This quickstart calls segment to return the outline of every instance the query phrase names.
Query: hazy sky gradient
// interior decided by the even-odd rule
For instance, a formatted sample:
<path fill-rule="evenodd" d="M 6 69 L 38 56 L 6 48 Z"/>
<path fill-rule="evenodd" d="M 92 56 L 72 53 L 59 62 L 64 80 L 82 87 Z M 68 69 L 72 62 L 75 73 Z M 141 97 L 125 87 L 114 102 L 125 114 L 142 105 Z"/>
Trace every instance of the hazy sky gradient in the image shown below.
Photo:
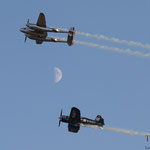
<path fill-rule="evenodd" d="M 48 26 L 57 27 L 68 29 L 74 25 L 77 31 L 94 34 L 103 35 L 110 37 L 115 37 L 124 40 L 141 42 L 146 44 L 150 44 L 150 8 L 150 0 L 128 0 L 124 1 L 116 0 L 111 1 L 105 0 L 88 0 L 84 1 L 78 0 L 54 0 L 56 1 L 46 0 L 39 1 L 31 0 L 16 0 L 10 1 L 6 0 L 2 0 L 0 5 L 1 29 L 0 60 L 0 92 L 0 150 L 56 150 L 61 149 L 66 150 L 87 149 L 85 150 L 98 149 L 106 150 L 110 149 L 121 150 L 132 149 L 141 150 L 150 145 L 146 142 L 146 138 L 139 136 L 133 136 L 107 131 L 97 130 L 81 127 L 80 131 L 76 134 L 68 132 L 67 125 L 62 123 L 60 128 L 58 128 L 58 119 L 61 108 L 63 109 L 63 114 L 68 115 L 72 106 L 78 107 L 81 111 L 82 116 L 95 119 L 98 114 L 102 115 L 105 120 L 105 124 L 109 126 L 145 132 L 150 132 L 150 121 L 149 117 L 150 111 L 150 59 L 146 59 L 133 56 L 124 55 L 113 52 L 80 45 L 74 45 L 70 47 L 66 44 L 44 43 L 41 45 L 36 45 L 34 41 L 28 39 L 24 44 L 24 35 L 18 29 L 25 27 L 28 17 L 31 23 L 36 23 L 39 13 L 41 12 L 45 13 L 47 24 Z M 150 52 L 144 49 L 91 38 L 76 35 L 74 40 L 89 42 L 114 47 L 118 47 L 124 49 L 129 48 L 143 52 Z M 54 67 L 62 68 L 63 76 L 62 80 L 56 85 L 54 81 Z M 67 34 L 48 34 L 63 37 L 67 37 Z"/>

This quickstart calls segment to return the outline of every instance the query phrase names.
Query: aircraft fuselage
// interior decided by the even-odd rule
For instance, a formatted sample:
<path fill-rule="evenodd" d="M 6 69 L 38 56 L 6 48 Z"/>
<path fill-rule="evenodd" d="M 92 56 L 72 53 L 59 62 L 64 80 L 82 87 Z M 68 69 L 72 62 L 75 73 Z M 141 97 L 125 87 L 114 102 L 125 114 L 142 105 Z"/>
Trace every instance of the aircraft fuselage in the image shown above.
<path fill-rule="evenodd" d="M 20 31 L 26 34 L 27 38 L 29 34 L 31 36 L 32 36 L 36 37 L 34 36 L 38 37 L 43 38 L 41 37 L 46 37 L 47 35 L 45 32 L 41 33 L 43 32 L 38 32 L 29 28 L 21 28 Z"/>
<path fill-rule="evenodd" d="M 36 44 L 42 44 L 44 42 L 53 42 L 66 43 L 70 46 L 72 46 L 74 43 L 73 38 L 75 34 L 75 28 L 73 27 L 70 28 L 70 30 L 61 29 L 57 28 L 48 27 L 46 26 L 46 22 L 45 15 L 42 13 L 40 13 L 36 24 L 29 23 L 29 18 L 26 25 L 28 27 L 24 28 L 22 28 L 19 30 L 25 34 L 25 43 L 27 38 L 37 41 L 36 42 Z M 68 33 L 68 37 L 66 38 L 50 37 L 46 36 L 48 35 L 48 32 L 63 33 Z"/>
<path fill-rule="evenodd" d="M 102 122 L 98 122 L 95 120 L 90 119 L 85 117 L 81 117 L 80 121 L 78 122 L 72 122 L 69 120 L 69 116 L 61 116 L 59 119 L 62 121 L 60 122 L 68 123 L 74 125 L 80 125 L 85 126 L 92 125 L 96 125 L 100 127 L 103 127 L 104 124 Z"/>

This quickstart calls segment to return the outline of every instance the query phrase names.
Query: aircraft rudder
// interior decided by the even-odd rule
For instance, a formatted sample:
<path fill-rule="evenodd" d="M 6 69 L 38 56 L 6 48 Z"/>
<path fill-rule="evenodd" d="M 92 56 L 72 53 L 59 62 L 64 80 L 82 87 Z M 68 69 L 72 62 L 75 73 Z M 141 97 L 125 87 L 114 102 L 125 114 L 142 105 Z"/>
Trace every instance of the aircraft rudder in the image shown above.
<path fill-rule="evenodd" d="M 71 46 L 74 44 L 74 38 L 73 40 L 75 33 L 75 27 L 71 27 L 68 34 L 67 43 L 70 47 Z"/>
<path fill-rule="evenodd" d="M 75 27 L 71 27 L 69 31 L 69 33 L 70 33 L 74 36 L 76 32 L 75 29 Z"/>
<path fill-rule="evenodd" d="M 104 120 L 101 115 L 97 115 L 95 119 L 96 121 L 102 123 L 100 124 L 105 125 Z"/>

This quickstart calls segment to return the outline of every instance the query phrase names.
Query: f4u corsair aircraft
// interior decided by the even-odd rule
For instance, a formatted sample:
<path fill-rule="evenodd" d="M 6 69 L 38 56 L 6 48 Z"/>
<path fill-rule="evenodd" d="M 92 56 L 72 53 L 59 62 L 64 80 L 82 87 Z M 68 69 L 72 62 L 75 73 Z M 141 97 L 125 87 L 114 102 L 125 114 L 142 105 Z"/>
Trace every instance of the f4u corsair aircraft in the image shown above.
<path fill-rule="evenodd" d="M 70 28 L 70 30 L 69 31 L 60 29 L 58 28 L 47 27 L 46 24 L 45 15 L 42 13 L 40 13 L 36 24 L 29 23 L 29 18 L 26 25 L 28 27 L 24 28 L 21 28 L 20 31 L 24 33 L 25 33 L 25 43 L 27 38 L 37 41 L 36 42 L 36 44 L 42 44 L 44 42 L 59 42 L 66 43 L 70 46 L 74 44 L 73 38 L 75 34 L 75 29 L 74 27 Z M 47 37 L 47 32 L 65 33 L 68 33 L 68 35 L 67 39 L 54 37 Z"/>
<path fill-rule="evenodd" d="M 104 119 L 99 115 L 98 114 L 95 120 L 94 120 L 83 117 L 80 116 L 80 110 L 78 108 L 72 107 L 70 114 L 70 116 L 66 116 L 62 115 L 62 109 L 61 111 L 59 119 L 59 127 L 61 122 L 68 123 L 68 131 L 76 133 L 79 131 L 81 125 L 82 126 L 88 126 L 97 127 L 102 129 L 104 124 Z"/>

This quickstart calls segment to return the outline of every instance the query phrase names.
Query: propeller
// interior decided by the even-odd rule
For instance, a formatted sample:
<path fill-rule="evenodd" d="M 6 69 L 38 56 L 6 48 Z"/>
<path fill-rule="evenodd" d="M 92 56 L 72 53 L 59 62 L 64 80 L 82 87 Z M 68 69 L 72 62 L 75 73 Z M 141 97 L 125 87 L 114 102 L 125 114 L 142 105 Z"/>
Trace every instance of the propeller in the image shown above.
<path fill-rule="evenodd" d="M 29 24 L 29 19 L 28 17 L 27 24 Z"/>
<path fill-rule="evenodd" d="M 29 20 L 28 18 L 26 26 L 30 25 L 29 24 Z"/>
<path fill-rule="evenodd" d="M 59 119 L 59 123 L 58 126 L 60 127 L 62 114 L 62 108 L 61 110 Z"/>
<path fill-rule="evenodd" d="M 28 18 L 26 26 L 28 27 L 29 23 L 29 18 Z M 26 42 L 27 38 L 27 36 L 25 36 L 25 38 L 24 42 Z"/>
<path fill-rule="evenodd" d="M 26 42 L 27 38 L 27 36 L 25 36 L 25 38 L 24 42 Z"/>

